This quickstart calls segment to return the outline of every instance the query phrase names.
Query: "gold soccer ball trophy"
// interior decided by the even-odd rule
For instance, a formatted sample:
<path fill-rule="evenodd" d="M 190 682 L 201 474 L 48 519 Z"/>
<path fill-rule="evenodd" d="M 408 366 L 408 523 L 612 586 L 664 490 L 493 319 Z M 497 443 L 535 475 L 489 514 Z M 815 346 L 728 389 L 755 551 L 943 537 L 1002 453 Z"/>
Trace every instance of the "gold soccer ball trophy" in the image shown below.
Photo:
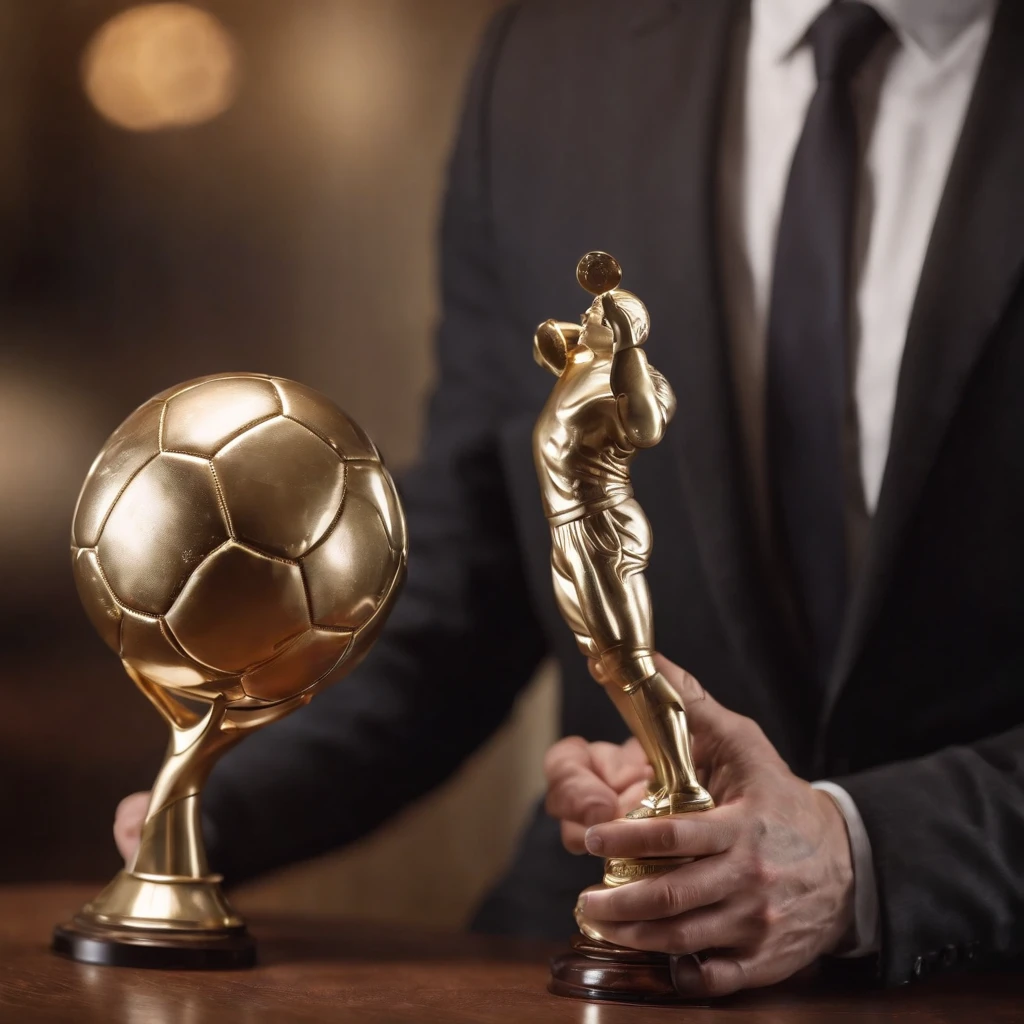
<path fill-rule="evenodd" d="M 111 436 L 88 473 L 76 508 L 72 533 L 73 573 L 87 614 L 129 675 L 171 726 L 170 746 L 153 790 L 136 858 L 70 922 L 55 929 L 54 950 L 87 962 L 160 967 L 241 967 L 255 962 L 255 945 L 207 865 L 199 818 L 200 791 L 217 757 L 247 734 L 309 702 L 319 687 L 348 673 L 370 649 L 390 610 L 404 574 L 407 546 L 403 512 L 392 480 L 368 435 L 324 397 L 299 383 L 258 374 L 240 373 L 199 378 L 163 392 L 141 406 Z"/>

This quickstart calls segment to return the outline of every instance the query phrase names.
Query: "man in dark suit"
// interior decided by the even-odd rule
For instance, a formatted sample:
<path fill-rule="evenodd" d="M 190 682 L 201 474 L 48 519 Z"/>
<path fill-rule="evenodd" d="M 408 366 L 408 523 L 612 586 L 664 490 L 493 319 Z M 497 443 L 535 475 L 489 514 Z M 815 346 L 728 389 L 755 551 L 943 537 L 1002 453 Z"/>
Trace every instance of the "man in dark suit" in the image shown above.
<path fill-rule="evenodd" d="M 541 510 L 529 436 L 550 384 L 530 355 L 535 324 L 579 312 L 573 267 L 588 248 L 613 252 L 652 316 L 648 353 L 675 389 L 680 407 L 662 445 L 636 459 L 634 484 L 657 541 L 649 572 L 659 649 L 700 681 L 710 698 L 669 661 L 660 666 L 688 700 L 696 750 L 718 810 L 634 824 L 665 850 L 706 854 L 700 872 L 585 909 L 632 943 L 686 954 L 715 947 L 685 967 L 679 984 L 714 993 L 774 981 L 822 954 L 854 953 L 864 977 L 892 985 L 969 961 L 991 963 L 1024 950 L 1024 543 L 1024 199 L 1024 8 L 1011 0 L 842 0 L 527 0 L 500 13 L 483 43 L 453 159 L 442 234 L 444 318 L 424 455 L 402 485 L 410 532 L 409 582 L 384 636 L 355 677 L 225 757 L 205 792 L 212 861 L 232 882 L 352 841 L 443 780 L 498 727 L 541 659 L 553 653 L 562 665 L 562 729 L 567 737 L 550 756 L 552 819 L 537 811 L 510 870 L 478 913 L 480 929 L 566 936 L 578 892 L 600 876 L 600 862 L 561 847 L 615 853 L 633 841 L 611 822 L 584 837 L 583 827 L 615 816 L 646 769 L 556 611 L 551 585 L 549 532 Z"/>

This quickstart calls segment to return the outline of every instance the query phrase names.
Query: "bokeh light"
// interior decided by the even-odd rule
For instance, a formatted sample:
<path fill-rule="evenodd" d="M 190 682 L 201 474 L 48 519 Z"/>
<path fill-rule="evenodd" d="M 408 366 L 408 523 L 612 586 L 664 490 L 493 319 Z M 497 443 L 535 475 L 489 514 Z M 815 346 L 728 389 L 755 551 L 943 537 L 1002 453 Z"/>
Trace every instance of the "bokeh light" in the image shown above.
<path fill-rule="evenodd" d="M 167 2 L 141 5 L 123 11 L 105 23 L 92 38 L 84 54 L 82 66 L 83 86 L 94 107 L 109 121 L 125 129 L 143 131 L 198 124 L 214 118 L 230 106 L 238 89 L 238 50 L 228 31 L 210 14 L 186 3 Z"/>

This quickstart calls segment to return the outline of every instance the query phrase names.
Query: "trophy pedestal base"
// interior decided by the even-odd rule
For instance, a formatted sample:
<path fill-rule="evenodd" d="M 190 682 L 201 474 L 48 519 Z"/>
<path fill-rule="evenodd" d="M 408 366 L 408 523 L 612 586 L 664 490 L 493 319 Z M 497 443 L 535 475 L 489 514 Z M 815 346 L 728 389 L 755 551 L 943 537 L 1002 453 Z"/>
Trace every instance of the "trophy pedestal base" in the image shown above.
<path fill-rule="evenodd" d="M 220 876 L 158 876 L 122 870 L 98 896 L 83 907 L 71 922 L 56 927 L 52 945 L 54 952 L 86 963 L 164 969 L 233 969 L 251 967 L 255 962 L 255 945 L 242 920 L 229 905 L 219 885 Z"/>
<path fill-rule="evenodd" d="M 174 932 L 160 931 L 146 932 L 135 929 L 100 927 L 77 919 L 54 928 L 52 948 L 55 953 L 81 962 L 109 966 L 162 969 L 208 970 L 242 969 L 253 966 L 256 961 L 256 945 L 244 926 L 223 932 Z"/>
<path fill-rule="evenodd" d="M 625 948 L 590 939 L 581 934 L 571 940 L 572 950 L 555 958 L 551 964 L 549 991 L 556 995 L 585 1000 L 640 1004 L 677 1004 L 687 1001 L 674 989 L 668 955 Z"/>

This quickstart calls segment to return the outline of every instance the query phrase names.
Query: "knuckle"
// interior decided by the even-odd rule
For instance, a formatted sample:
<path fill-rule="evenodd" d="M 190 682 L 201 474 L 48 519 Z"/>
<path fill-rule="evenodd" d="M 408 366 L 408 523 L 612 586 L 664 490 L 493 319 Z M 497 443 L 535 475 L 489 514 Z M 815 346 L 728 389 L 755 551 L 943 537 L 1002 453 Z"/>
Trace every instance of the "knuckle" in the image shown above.
<path fill-rule="evenodd" d="M 693 908 L 697 903 L 697 895 L 693 887 L 676 881 L 667 883 L 662 886 L 661 894 L 657 901 L 659 909 L 664 911 L 664 917 L 678 916 Z"/>
<path fill-rule="evenodd" d="M 774 903 L 769 901 L 763 909 L 760 915 L 760 919 L 764 930 L 767 934 L 777 929 L 782 922 L 785 915 L 782 907 Z"/>
<path fill-rule="evenodd" d="M 573 767 L 588 756 L 589 748 L 587 741 L 581 736 L 569 736 L 558 741 L 547 750 L 543 761 L 545 773 L 558 773 Z"/>
<path fill-rule="evenodd" d="M 707 992 L 711 995 L 721 996 L 729 994 L 737 989 L 734 973 L 728 969 L 728 964 L 712 959 L 700 965 L 700 973 Z"/>
<path fill-rule="evenodd" d="M 706 937 L 706 929 L 702 926 L 693 922 L 683 920 L 671 938 L 671 947 L 666 951 L 671 954 L 682 955 L 698 952 L 706 948 L 708 944 Z"/>
<path fill-rule="evenodd" d="M 663 821 L 652 824 L 646 837 L 647 851 L 653 853 L 663 853 L 676 849 L 679 844 L 679 834 L 675 823 L 670 821 Z"/>
<path fill-rule="evenodd" d="M 750 859 L 748 868 L 750 881 L 759 889 L 765 889 L 771 887 L 775 880 L 775 869 L 768 859 L 761 854 L 755 852 Z"/>

